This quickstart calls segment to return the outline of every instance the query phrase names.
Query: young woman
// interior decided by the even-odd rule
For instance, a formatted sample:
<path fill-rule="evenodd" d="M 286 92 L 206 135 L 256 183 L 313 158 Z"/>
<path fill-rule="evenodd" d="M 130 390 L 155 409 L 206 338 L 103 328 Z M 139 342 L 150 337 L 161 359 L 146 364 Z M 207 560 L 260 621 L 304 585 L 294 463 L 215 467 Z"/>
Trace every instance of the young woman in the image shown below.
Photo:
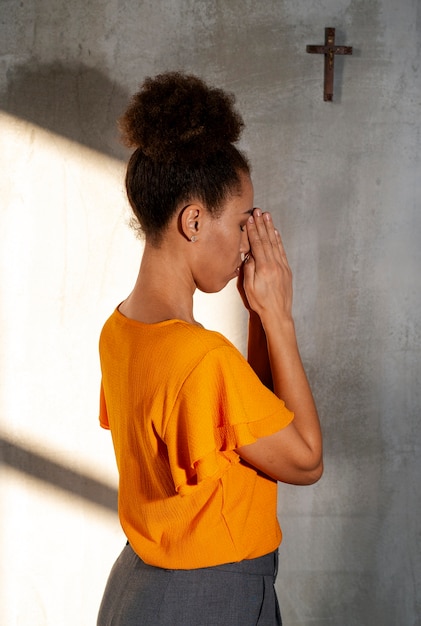
<path fill-rule="evenodd" d="M 313 484 L 322 474 L 322 443 L 318 416 L 298 350 L 292 315 L 292 278 L 282 242 L 269 214 L 255 208 L 248 161 L 235 145 L 244 124 L 229 94 L 208 86 L 197 77 L 176 73 L 166 73 L 145 81 L 120 122 L 125 142 L 135 149 L 127 167 L 126 186 L 133 213 L 146 240 L 138 278 L 132 292 L 105 323 L 100 340 L 102 377 L 100 423 L 111 430 L 119 473 L 119 517 L 128 541 L 111 572 L 99 612 L 98 626 L 246 626 L 282 624 L 274 587 L 281 534 L 277 519 L 277 480 L 297 484 Z M 193 315 L 193 295 L 196 288 L 209 293 L 219 291 L 234 278 L 249 315 L 248 361 L 223 335 L 203 328 Z"/>

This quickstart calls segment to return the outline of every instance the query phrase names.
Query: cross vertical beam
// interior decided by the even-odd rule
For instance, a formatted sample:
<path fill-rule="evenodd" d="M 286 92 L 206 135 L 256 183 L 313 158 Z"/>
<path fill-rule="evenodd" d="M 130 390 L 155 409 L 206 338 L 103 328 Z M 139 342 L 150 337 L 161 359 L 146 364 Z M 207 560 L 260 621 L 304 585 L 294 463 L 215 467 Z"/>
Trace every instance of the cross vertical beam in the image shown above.
<path fill-rule="evenodd" d="M 339 46 L 335 45 L 335 28 L 329 27 L 325 27 L 325 45 L 307 45 L 306 49 L 307 53 L 324 54 L 324 101 L 333 101 L 334 61 L 336 54 L 343 55 L 352 55 L 352 47 L 348 46 Z"/>

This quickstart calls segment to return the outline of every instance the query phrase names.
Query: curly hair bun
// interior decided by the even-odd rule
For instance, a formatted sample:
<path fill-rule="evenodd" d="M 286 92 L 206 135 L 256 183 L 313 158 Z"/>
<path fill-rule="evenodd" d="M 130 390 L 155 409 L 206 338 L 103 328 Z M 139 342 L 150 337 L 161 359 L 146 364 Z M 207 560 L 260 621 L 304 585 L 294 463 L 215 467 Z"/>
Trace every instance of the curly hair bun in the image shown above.
<path fill-rule="evenodd" d="M 126 112 L 119 122 L 123 140 L 127 146 L 139 149 L 154 161 L 169 162 L 180 161 L 184 163 L 203 162 L 212 154 L 221 150 L 238 140 L 244 125 L 241 115 L 234 109 L 234 96 L 220 89 L 209 87 L 198 77 L 177 72 L 168 72 L 145 80 L 139 92 L 134 95 Z"/>

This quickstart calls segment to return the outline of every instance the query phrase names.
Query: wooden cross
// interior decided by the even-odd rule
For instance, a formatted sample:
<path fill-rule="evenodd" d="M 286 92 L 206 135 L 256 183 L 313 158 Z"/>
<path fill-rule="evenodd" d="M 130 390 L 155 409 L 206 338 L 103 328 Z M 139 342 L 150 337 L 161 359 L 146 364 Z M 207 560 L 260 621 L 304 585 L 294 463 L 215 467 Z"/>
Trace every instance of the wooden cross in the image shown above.
<path fill-rule="evenodd" d="M 324 65 L 324 101 L 332 101 L 333 97 L 334 67 L 334 62 L 335 54 L 344 55 L 352 55 L 352 47 L 346 46 L 335 46 L 335 28 L 327 27 L 325 30 L 325 45 L 307 45 L 306 50 L 309 53 L 324 54 L 325 58 Z"/>

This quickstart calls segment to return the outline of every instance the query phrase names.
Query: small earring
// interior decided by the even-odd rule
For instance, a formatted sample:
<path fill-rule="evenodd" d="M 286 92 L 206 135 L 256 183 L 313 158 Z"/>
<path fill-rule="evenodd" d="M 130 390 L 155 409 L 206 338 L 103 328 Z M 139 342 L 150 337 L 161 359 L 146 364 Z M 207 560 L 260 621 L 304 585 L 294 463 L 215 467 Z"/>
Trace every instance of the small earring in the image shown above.
<path fill-rule="evenodd" d="M 193 243 L 197 241 L 197 237 L 196 236 L 192 236 L 190 239 L 191 242 Z"/>

